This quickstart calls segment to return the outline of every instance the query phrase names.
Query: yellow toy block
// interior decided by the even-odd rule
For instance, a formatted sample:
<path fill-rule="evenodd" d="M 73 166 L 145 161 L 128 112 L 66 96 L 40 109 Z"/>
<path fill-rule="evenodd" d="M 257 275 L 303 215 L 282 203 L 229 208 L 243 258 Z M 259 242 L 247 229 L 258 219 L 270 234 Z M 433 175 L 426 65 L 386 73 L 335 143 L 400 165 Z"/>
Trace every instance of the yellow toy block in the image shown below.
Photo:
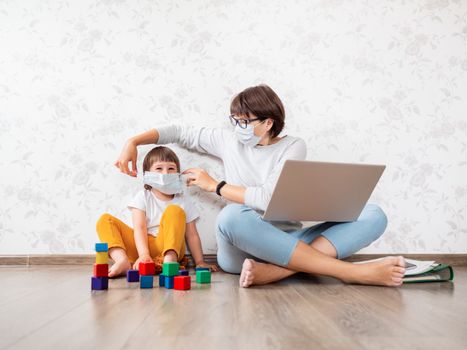
<path fill-rule="evenodd" d="M 96 255 L 96 264 L 108 264 L 109 262 L 108 252 L 97 252 Z"/>

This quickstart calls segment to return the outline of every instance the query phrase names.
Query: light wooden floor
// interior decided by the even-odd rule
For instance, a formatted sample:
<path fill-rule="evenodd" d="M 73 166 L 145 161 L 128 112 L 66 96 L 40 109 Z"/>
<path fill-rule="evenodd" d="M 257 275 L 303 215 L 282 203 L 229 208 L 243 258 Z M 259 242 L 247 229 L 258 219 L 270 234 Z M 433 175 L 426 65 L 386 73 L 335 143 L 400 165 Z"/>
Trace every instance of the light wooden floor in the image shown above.
<path fill-rule="evenodd" d="M 112 280 L 108 291 L 90 292 L 91 266 L 40 266 L 34 267 L 0 267 L 0 348 L 25 349 L 186 349 L 441 349 L 465 349 L 467 345 L 467 267 L 456 267 L 455 283 L 442 283 L 411 285 L 395 288 L 347 285 L 330 278 L 314 278 L 303 275 L 272 285 L 247 289 L 238 288 L 238 276 L 219 273 L 213 274 L 212 285 L 192 285 L 193 289 L 187 292 L 162 289 L 140 290 L 136 284 L 128 285 L 125 279 Z"/>

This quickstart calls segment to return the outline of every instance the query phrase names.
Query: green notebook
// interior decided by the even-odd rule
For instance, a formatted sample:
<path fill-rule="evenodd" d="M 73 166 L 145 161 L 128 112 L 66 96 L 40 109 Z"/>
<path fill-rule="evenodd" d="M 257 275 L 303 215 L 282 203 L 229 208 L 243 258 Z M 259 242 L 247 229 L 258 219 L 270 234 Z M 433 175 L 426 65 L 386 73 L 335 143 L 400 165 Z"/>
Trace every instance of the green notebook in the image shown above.
<path fill-rule="evenodd" d="M 403 279 L 403 283 L 418 283 L 431 282 L 452 281 L 454 277 L 454 272 L 451 266 L 444 264 L 437 263 L 433 261 L 421 261 L 409 259 L 405 259 L 406 263 L 406 272 Z"/>

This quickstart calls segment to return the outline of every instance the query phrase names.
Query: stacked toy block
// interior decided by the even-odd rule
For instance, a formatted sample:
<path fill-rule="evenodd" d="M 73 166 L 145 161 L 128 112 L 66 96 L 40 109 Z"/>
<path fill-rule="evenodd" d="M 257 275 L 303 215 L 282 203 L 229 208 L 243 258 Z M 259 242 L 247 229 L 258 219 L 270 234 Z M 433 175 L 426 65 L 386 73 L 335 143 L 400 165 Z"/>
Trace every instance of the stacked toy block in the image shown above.
<path fill-rule="evenodd" d="M 191 279 L 189 275 L 188 270 L 179 270 L 179 263 L 175 262 L 167 262 L 163 264 L 163 270 L 159 277 L 159 286 L 164 287 L 168 289 L 183 290 L 187 290 L 191 289 Z"/>
<path fill-rule="evenodd" d="M 96 258 L 94 266 L 93 276 L 91 282 L 91 290 L 108 290 L 108 272 L 109 268 L 108 263 L 109 258 L 108 257 L 108 243 L 95 243 Z"/>
<path fill-rule="evenodd" d="M 154 262 L 140 262 L 139 264 L 140 288 L 144 289 L 149 288 L 153 288 L 154 278 L 155 273 L 156 271 L 156 267 Z"/>

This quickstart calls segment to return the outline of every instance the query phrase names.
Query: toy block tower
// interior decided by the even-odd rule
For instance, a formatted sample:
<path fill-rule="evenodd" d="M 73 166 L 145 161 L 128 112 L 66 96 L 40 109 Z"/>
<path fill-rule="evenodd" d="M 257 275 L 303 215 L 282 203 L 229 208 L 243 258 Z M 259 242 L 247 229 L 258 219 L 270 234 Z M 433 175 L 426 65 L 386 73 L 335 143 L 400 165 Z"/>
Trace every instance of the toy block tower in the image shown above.
<path fill-rule="evenodd" d="M 177 262 L 167 262 L 163 263 L 162 273 L 159 277 L 159 284 L 160 286 L 164 286 L 168 289 L 173 289 L 174 287 L 174 278 L 179 275 L 179 263 Z"/>
<path fill-rule="evenodd" d="M 93 270 L 93 276 L 91 280 L 91 290 L 108 290 L 108 243 L 95 243 L 96 258 Z"/>
<path fill-rule="evenodd" d="M 156 271 L 156 267 L 154 262 L 140 262 L 139 265 L 140 284 L 140 288 L 144 289 L 149 288 L 153 288 L 154 279 L 154 275 Z"/>

